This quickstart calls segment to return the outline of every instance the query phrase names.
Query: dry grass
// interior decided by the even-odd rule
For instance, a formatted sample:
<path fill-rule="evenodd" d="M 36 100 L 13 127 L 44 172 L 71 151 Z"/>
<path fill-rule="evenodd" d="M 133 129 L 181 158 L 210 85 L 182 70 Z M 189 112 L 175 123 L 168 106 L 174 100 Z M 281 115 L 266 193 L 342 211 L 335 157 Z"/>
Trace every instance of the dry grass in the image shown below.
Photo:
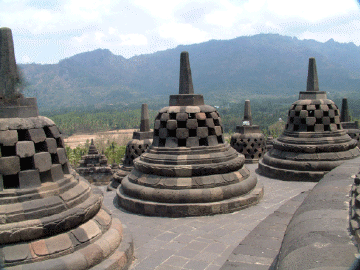
<path fill-rule="evenodd" d="M 129 140 L 131 140 L 133 133 L 137 129 L 123 129 L 119 130 L 104 132 L 100 132 L 92 134 L 75 134 L 65 139 L 66 145 L 73 149 L 79 145 L 85 145 L 86 141 L 91 141 L 92 138 L 99 151 L 102 151 L 105 146 L 108 142 L 114 142 L 120 145 L 126 145 Z"/>

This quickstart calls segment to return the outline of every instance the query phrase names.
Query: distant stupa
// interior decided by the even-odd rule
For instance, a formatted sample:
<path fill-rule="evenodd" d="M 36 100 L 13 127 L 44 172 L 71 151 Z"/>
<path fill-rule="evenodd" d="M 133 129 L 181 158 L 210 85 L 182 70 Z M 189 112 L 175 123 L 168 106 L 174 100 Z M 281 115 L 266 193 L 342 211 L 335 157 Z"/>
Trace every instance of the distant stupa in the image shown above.
<path fill-rule="evenodd" d="M 134 167 L 134 160 L 144 153 L 152 143 L 153 139 L 153 131 L 150 130 L 149 113 L 147 104 L 142 104 L 141 116 L 140 131 L 133 132 L 132 140 L 129 141 L 126 146 L 125 157 L 122 166 L 114 173 L 112 182 L 108 186 L 108 190 L 112 190 L 117 188 L 121 182 L 124 177 L 129 174 Z"/>
<path fill-rule="evenodd" d="M 310 57 L 307 82 L 307 90 L 304 92 L 300 92 L 299 100 L 293 103 L 288 113 L 288 120 L 283 134 L 273 141 L 273 149 L 266 153 L 264 157 L 259 163 L 259 172 L 269 177 L 292 181 L 318 181 L 328 172 L 341 164 L 345 161 L 359 156 L 360 152 L 356 141 L 350 138 L 342 127 L 340 121 L 340 113 L 338 108 L 335 103 L 327 98 L 326 92 L 319 90 L 317 71 L 315 59 Z"/>
<path fill-rule="evenodd" d="M 341 124 L 343 128 L 344 129 L 345 129 L 347 133 L 351 138 L 356 140 L 358 142 L 356 146 L 360 147 L 360 132 L 359 128 L 358 123 L 357 121 L 351 121 L 349 112 L 347 98 L 343 98 L 342 102 L 341 113 Z"/>
<path fill-rule="evenodd" d="M 263 194 L 263 186 L 257 182 L 256 174 L 250 174 L 249 170 L 244 166 L 245 157 L 237 152 L 224 140 L 221 119 L 215 108 L 204 104 L 204 97 L 194 93 L 188 52 L 182 52 L 180 58 L 180 77 L 179 94 L 170 96 L 169 106 L 160 110 L 155 120 L 153 142 L 147 151 L 134 161 L 134 169 L 123 180 L 117 191 L 117 195 L 120 206 L 132 212 L 141 214 L 174 217 L 207 215 L 232 212 L 258 203 Z"/>
<path fill-rule="evenodd" d="M 265 143 L 266 143 L 264 135 L 262 134 L 259 125 L 253 125 L 252 120 L 251 109 L 250 104 L 250 100 L 246 100 L 245 103 L 244 113 L 244 117 L 241 125 L 236 127 L 236 132 L 231 137 L 230 145 L 237 151 L 245 156 L 245 163 L 258 163 L 260 158 L 264 155 L 266 146 Z"/>

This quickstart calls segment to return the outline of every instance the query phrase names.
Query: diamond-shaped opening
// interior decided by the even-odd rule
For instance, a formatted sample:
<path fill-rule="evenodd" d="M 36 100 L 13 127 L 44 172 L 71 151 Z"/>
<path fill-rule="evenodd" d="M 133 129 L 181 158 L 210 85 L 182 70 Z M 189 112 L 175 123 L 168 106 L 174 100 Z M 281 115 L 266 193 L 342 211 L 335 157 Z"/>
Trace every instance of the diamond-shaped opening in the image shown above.
<path fill-rule="evenodd" d="M 335 116 L 338 116 L 339 115 L 339 111 L 337 110 L 333 111 L 335 112 Z"/>
<path fill-rule="evenodd" d="M 335 123 L 335 119 L 334 118 L 330 118 L 330 123 Z"/>
<path fill-rule="evenodd" d="M 178 139 L 178 146 L 181 147 L 186 147 L 186 139 Z"/>
<path fill-rule="evenodd" d="M 300 116 L 300 111 L 295 111 L 295 116 Z"/>
<path fill-rule="evenodd" d="M 160 121 L 160 128 L 166 128 L 166 126 L 167 122 L 165 121 Z"/>
<path fill-rule="evenodd" d="M 206 121 L 204 120 L 198 120 L 198 127 L 206 127 Z"/>
<path fill-rule="evenodd" d="M 299 130 L 299 125 L 294 125 L 294 129 L 292 130 L 297 131 Z"/>
<path fill-rule="evenodd" d="M 189 113 L 188 115 L 188 119 L 195 119 L 196 118 L 196 114 L 194 113 Z"/>
<path fill-rule="evenodd" d="M 315 130 L 315 126 L 307 126 L 307 131 L 310 132 L 314 132 Z"/>
<path fill-rule="evenodd" d="M 35 167 L 33 157 L 26 157 L 24 158 L 20 158 L 20 169 L 21 171 L 34 169 Z"/>
<path fill-rule="evenodd" d="M 186 128 L 186 121 L 178 121 L 177 123 L 177 127 L 180 128 Z"/>
<path fill-rule="evenodd" d="M 171 113 L 169 114 L 170 118 L 171 119 L 176 119 L 176 113 Z"/>
<path fill-rule="evenodd" d="M 329 116 L 329 112 L 327 111 L 323 111 L 323 116 L 326 117 L 324 116 Z"/>
<path fill-rule="evenodd" d="M 158 129 L 154 129 L 154 136 L 159 136 L 159 130 Z"/>
<path fill-rule="evenodd" d="M 302 124 L 306 125 L 306 118 L 301 118 L 301 124 Z"/>
<path fill-rule="evenodd" d="M 196 137 L 197 135 L 196 129 L 189 129 L 189 137 Z"/>
<path fill-rule="evenodd" d="M 176 130 L 168 130 L 168 137 L 176 137 Z"/>
<path fill-rule="evenodd" d="M 308 116 L 311 117 L 315 116 L 314 115 L 314 110 L 309 110 L 308 112 Z"/>
<path fill-rule="evenodd" d="M 18 174 L 14 174 L 16 175 L 3 175 L 3 185 L 4 189 L 8 189 L 19 188 L 19 179 Z"/>
<path fill-rule="evenodd" d="M 60 148 L 64 148 L 65 147 L 63 143 L 63 141 L 61 137 L 57 138 L 56 137 L 57 147 Z"/>
<path fill-rule="evenodd" d="M 52 164 L 60 164 L 59 159 L 57 154 L 51 154 Z"/>
<path fill-rule="evenodd" d="M 224 143 L 223 138 L 222 136 L 217 136 L 217 139 L 219 144 Z"/>
<path fill-rule="evenodd" d="M 53 181 L 50 169 L 49 171 L 40 172 L 40 179 L 41 183 L 51 182 Z"/>
<path fill-rule="evenodd" d="M 330 125 L 324 125 L 324 131 L 330 131 Z"/>
<path fill-rule="evenodd" d="M 18 131 L 17 129 L 18 135 L 18 140 L 21 141 L 28 141 L 29 139 L 29 137 L 28 130 L 19 129 Z"/>
<path fill-rule="evenodd" d="M 159 147 L 164 147 L 165 145 L 166 139 L 161 139 L 160 137 L 159 142 Z"/>
<path fill-rule="evenodd" d="M 219 119 L 214 119 L 214 125 L 216 126 L 220 126 L 220 122 Z"/>
<path fill-rule="evenodd" d="M 16 147 L 14 146 L 1 146 L 1 156 L 5 157 L 10 156 L 15 156 L 16 154 Z"/>
<path fill-rule="evenodd" d="M 54 138 L 54 137 L 48 126 L 45 126 L 43 129 L 45 133 L 47 138 Z"/>
<path fill-rule="evenodd" d="M 35 145 L 35 151 L 36 153 L 43 152 L 47 152 L 48 150 L 48 149 L 47 145 L 45 141 L 37 143 Z"/>
<path fill-rule="evenodd" d="M 200 138 L 199 141 L 199 146 L 208 146 L 208 142 L 207 138 Z"/>
<path fill-rule="evenodd" d="M 315 108 L 316 110 L 320 109 L 320 104 L 315 104 Z"/>
<path fill-rule="evenodd" d="M 316 124 L 322 124 L 322 118 L 316 118 Z"/>

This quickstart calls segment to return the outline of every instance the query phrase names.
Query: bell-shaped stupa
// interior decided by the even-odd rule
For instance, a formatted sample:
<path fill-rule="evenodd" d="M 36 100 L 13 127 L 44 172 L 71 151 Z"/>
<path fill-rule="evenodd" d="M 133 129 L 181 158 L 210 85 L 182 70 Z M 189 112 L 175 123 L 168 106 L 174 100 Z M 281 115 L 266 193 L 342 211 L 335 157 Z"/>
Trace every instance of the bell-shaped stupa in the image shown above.
<path fill-rule="evenodd" d="M 117 191 L 117 195 L 120 206 L 132 212 L 148 215 L 167 216 L 173 217 L 186 216 L 208 215 L 235 211 L 258 203 L 263 194 L 263 186 L 257 183 L 257 177 L 244 166 L 245 158 L 224 141 L 223 130 L 220 117 L 215 108 L 204 104 L 203 95 L 194 94 L 188 52 L 182 52 L 180 62 L 180 81 L 179 94 L 170 96 L 170 106 L 160 110 L 155 120 L 153 143 L 146 152 L 134 161 L 134 168 L 129 175 L 124 178 Z"/>
<path fill-rule="evenodd" d="M 335 103 L 327 98 L 326 92 L 319 90 L 318 78 L 315 59 L 310 57 L 307 84 L 307 90 L 300 93 L 299 100 L 292 104 L 288 114 L 288 120 L 283 134 L 273 141 L 273 149 L 266 153 L 264 157 L 259 163 L 259 173 L 275 178 L 292 181 L 319 181 L 325 174 L 345 161 L 357 157 L 360 153 L 356 141 L 350 138 L 342 127 L 340 121 L 340 113 L 338 108 Z"/>
<path fill-rule="evenodd" d="M 356 140 L 357 142 L 357 146 L 360 147 L 360 132 L 359 128 L 358 123 L 357 121 L 351 121 L 349 112 L 347 98 L 343 98 L 342 103 L 340 120 L 342 125 L 343 129 L 345 129 L 347 133 L 351 138 Z"/>
<path fill-rule="evenodd" d="M 0 91 L 1 95 L 0 104 L 0 255 L 0 269 L 123 269 L 128 267 L 132 260 L 133 245 L 129 234 L 124 234 L 121 222 L 117 219 L 113 219 L 109 211 L 103 207 L 103 196 L 100 190 L 92 186 L 71 169 L 67 159 L 62 136 L 54 122 L 47 118 L 38 115 L 37 103 L 35 98 L 24 98 L 16 92 L 14 81 L 16 77 L 16 67 L 11 30 L 7 28 L 0 28 Z"/>
<path fill-rule="evenodd" d="M 241 125 L 236 127 L 236 132 L 231 137 L 230 145 L 237 151 L 245 156 L 245 163 L 258 163 L 260 158 L 264 155 L 266 147 L 266 142 L 265 138 L 260 129 L 258 125 L 253 125 L 252 120 L 251 109 L 250 104 L 250 100 L 246 100 L 245 103 L 244 113 L 244 117 Z"/>
<path fill-rule="evenodd" d="M 108 190 L 112 190 L 117 188 L 121 182 L 124 177 L 130 173 L 134 166 L 134 160 L 144 153 L 152 143 L 153 139 L 153 131 L 150 130 L 149 113 L 147 104 L 142 104 L 141 115 L 140 131 L 133 132 L 132 140 L 129 141 L 126 146 L 124 161 L 121 167 L 114 173 L 112 182 L 108 185 Z"/>

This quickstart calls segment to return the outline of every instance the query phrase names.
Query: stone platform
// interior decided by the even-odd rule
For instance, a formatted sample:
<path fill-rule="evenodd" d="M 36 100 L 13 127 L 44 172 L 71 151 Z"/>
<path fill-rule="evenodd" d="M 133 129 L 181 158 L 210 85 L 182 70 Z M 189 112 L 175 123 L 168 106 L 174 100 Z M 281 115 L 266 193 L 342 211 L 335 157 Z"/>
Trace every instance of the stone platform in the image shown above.
<path fill-rule="evenodd" d="M 296 182 L 275 180 L 262 176 L 258 176 L 259 182 L 265 186 L 264 196 L 260 203 L 249 208 L 233 213 L 210 216 L 179 218 L 155 217 L 134 214 L 114 206 L 115 191 L 107 192 L 103 203 L 111 210 L 114 218 L 119 218 L 122 222 L 123 226 L 127 228 L 134 237 L 135 260 L 130 269 L 138 270 L 163 269 L 171 270 L 186 269 L 220 269 L 232 253 L 245 238 L 252 236 L 251 232 L 264 220 L 278 210 L 282 205 L 287 209 L 286 203 L 291 199 L 302 193 L 311 190 L 316 183 L 302 182 Z M 256 171 L 257 164 L 246 165 L 252 174 Z M 282 235 L 285 229 L 283 225 L 277 233 Z M 264 241 L 264 245 L 271 245 L 271 241 Z M 258 269 L 256 268 L 242 268 L 246 269 Z M 104 191 L 107 187 L 101 187 Z"/>

